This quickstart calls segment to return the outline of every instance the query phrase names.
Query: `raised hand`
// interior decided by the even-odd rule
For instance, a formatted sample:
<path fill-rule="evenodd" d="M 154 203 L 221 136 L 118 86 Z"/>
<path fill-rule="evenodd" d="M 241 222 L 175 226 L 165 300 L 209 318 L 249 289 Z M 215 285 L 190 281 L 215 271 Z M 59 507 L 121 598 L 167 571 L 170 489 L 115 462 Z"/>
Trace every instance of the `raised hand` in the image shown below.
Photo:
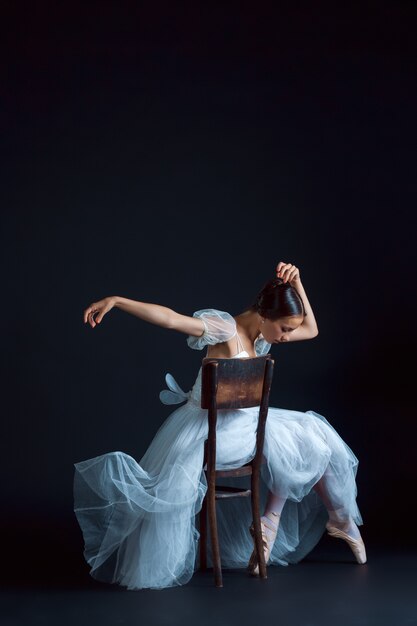
<path fill-rule="evenodd" d="M 296 266 L 290 263 L 286 263 L 280 260 L 276 268 L 276 276 L 282 278 L 284 283 L 289 282 L 293 286 L 301 280 L 299 270 Z"/>
<path fill-rule="evenodd" d="M 84 310 L 83 316 L 84 318 L 84 323 L 89 323 L 92 328 L 101 322 L 105 314 L 109 312 L 114 306 L 114 301 L 113 297 L 107 297 L 99 301 L 91 304 Z"/>

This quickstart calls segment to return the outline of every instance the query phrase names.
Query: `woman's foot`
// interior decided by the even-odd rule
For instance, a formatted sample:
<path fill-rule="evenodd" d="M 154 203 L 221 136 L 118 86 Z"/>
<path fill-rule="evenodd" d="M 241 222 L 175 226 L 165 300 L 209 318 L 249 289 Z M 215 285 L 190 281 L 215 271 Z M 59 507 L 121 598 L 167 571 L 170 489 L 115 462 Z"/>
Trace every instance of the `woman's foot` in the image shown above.
<path fill-rule="evenodd" d="M 348 520 L 342 521 L 331 519 L 327 522 L 326 527 L 329 535 L 338 538 L 342 539 L 348 543 L 358 563 L 362 564 L 366 563 L 367 559 L 365 546 L 358 528 L 354 521 L 349 518 Z"/>
<path fill-rule="evenodd" d="M 267 564 L 278 530 L 280 515 L 272 511 L 261 517 L 262 545 L 263 545 L 265 562 Z M 259 576 L 259 567 L 256 549 L 254 545 L 254 549 L 250 557 L 247 569 L 249 573 L 255 576 Z M 249 529 L 254 541 L 255 539 L 254 526 L 253 522 Z"/>

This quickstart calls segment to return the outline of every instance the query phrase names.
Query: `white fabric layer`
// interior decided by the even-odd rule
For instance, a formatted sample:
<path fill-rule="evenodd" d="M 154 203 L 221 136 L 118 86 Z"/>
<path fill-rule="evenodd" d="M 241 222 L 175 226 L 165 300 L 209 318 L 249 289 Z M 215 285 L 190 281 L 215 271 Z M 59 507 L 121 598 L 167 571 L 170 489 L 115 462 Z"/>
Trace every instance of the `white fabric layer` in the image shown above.
<path fill-rule="evenodd" d="M 166 378 L 169 389 L 161 393 L 161 399 L 165 404 L 187 403 L 173 411 L 159 429 L 140 462 L 119 450 L 74 464 L 74 510 L 83 533 L 85 547 L 84 556 L 91 567 L 90 574 L 99 580 L 120 584 L 128 589 L 171 587 L 187 583 L 198 565 L 198 515 L 207 487 L 202 465 L 204 442 L 208 434 L 207 411 L 200 408 L 201 367 L 193 388 L 186 394 L 169 373 Z M 324 417 L 311 410 L 304 412 L 270 407 L 266 425 L 264 454 L 266 461 L 261 474 L 261 506 L 265 505 L 268 489 L 288 498 L 282 512 L 278 535 L 271 554 L 271 563 L 284 565 L 297 562 L 311 550 L 324 532 L 328 514 L 322 502 L 312 487 L 325 474 L 329 496 L 360 525 L 362 521 L 356 502 L 356 476 L 358 461 L 354 454 Z M 254 457 L 258 407 L 248 409 L 218 411 L 217 442 L 217 469 L 234 468 L 247 462 Z M 254 546 L 248 529 L 251 522 L 250 498 L 236 498 L 217 505 L 217 512 L 222 563 L 224 567 L 245 567 Z M 224 312 L 207 309 L 193 315 L 203 317 L 207 328 L 205 336 L 188 338 L 197 350 L 233 336 L 236 331 L 233 318 Z M 261 337 L 254 346 L 258 355 L 267 353 L 271 346 Z M 248 484 L 244 479 L 223 479 L 223 484 L 236 485 Z M 236 357 L 247 357 L 248 353 L 240 352 Z"/>
<path fill-rule="evenodd" d="M 200 337 L 188 336 L 187 341 L 190 348 L 202 350 L 205 346 L 227 341 L 236 335 L 236 323 L 234 319 L 229 313 L 212 309 L 203 309 L 193 313 L 193 317 L 201 319 L 205 328 L 204 333 Z"/>

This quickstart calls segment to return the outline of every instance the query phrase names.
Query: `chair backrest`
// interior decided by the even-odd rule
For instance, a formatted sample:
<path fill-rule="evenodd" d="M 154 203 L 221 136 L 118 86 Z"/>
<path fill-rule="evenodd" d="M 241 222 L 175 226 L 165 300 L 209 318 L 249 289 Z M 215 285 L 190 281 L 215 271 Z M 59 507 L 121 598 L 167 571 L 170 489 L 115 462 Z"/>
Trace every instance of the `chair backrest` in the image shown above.
<path fill-rule="evenodd" d="M 207 470 L 213 470 L 215 466 L 216 433 L 217 409 L 238 409 L 259 406 L 258 423 L 256 441 L 256 453 L 253 461 L 254 467 L 259 468 L 261 462 L 269 402 L 269 397 L 273 374 L 274 362 L 270 354 L 264 356 L 232 359 L 217 358 L 207 357 L 203 359 L 202 374 L 201 408 L 208 409 L 208 419 L 209 423 L 207 465 Z"/>

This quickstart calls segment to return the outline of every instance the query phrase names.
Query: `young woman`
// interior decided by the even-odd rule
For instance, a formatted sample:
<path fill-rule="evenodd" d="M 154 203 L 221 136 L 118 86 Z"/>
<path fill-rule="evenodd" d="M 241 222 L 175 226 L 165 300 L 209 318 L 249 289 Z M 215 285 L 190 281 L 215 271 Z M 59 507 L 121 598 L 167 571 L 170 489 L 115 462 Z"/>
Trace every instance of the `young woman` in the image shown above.
<path fill-rule="evenodd" d="M 84 556 L 91 567 L 90 574 L 96 579 L 121 585 L 129 589 L 170 587 L 187 583 L 195 570 L 199 535 L 195 516 L 200 510 L 207 488 L 203 466 L 204 442 L 208 434 L 207 411 L 200 408 L 201 367 L 192 390 L 185 394 L 170 374 L 165 377 L 169 390 L 161 391 L 160 398 L 165 405 L 186 402 L 165 420 L 139 463 L 132 457 L 120 451 L 112 452 L 74 464 L 74 510 L 83 533 L 85 545 Z M 366 552 L 358 527 L 362 520 L 356 501 L 357 458 L 325 418 L 311 410 L 306 412 L 270 407 L 266 427 L 261 486 L 263 513 L 261 520 L 266 562 L 273 564 L 297 563 L 314 547 L 326 528 L 330 535 L 344 539 L 352 549 L 358 563 L 366 563 Z M 207 356 L 223 358 L 241 358 L 259 356 L 268 353 L 272 344 L 310 339 L 318 335 L 317 324 L 296 266 L 281 261 L 276 268 L 277 277 L 266 284 L 251 307 L 236 316 L 214 309 L 198 310 L 190 318 L 163 306 L 112 296 L 91 304 L 84 312 L 84 321 L 94 328 L 114 306 L 150 323 L 185 333 L 189 347 L 200 350 L 208 346 Z M 247 567 L 251 574 L 258 575 L 258 565 L 251 535 L 251 508 L 247 498 L 236 498 L 217 509 L 222 566 L 227 567 Z M 234 468 L 246 463 L 254 457 L 258 407 L 218 411 L 216 468 Z M 229 484 L 239 484 L 239 479 L 229 479 Z"/>

